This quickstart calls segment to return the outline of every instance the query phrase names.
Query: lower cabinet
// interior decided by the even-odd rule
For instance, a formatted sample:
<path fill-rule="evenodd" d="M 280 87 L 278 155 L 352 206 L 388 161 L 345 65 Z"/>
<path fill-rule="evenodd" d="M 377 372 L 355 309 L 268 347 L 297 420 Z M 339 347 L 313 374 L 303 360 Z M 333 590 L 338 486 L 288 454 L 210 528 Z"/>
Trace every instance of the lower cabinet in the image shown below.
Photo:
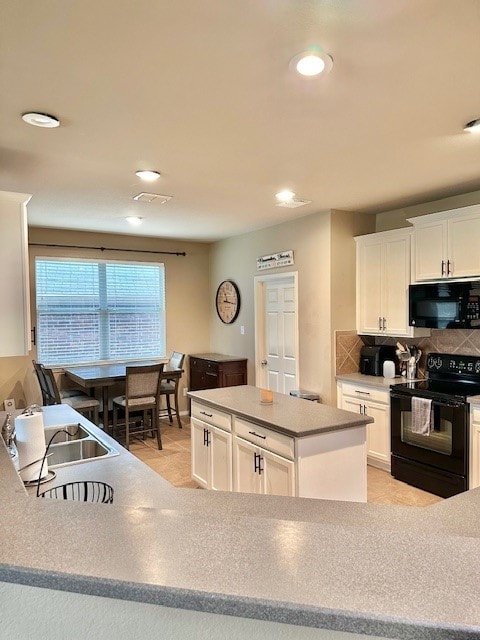
<path fill-rule="evenodd" d="M 271 495 L 295 496 L 295 488 L 294 462 L 277 455 L 253 444 L 235 435 L 233 442 L 234 470 L 234 490 L 240 492 L 257 493 Z"/>
<path fill-rule="evenodd" d="M 192 440 L 192 477 L 200 486 L 211 489 L 272 495 L 366 502 L 366 446 L 365 426 L 324 432 L 306 437 L 294 437 L 248 420 L 235 414 L 213 408 L 196 400 L 192 400 L 191 436 Z"/>
<path fill-rule="evenodd" d="M 367 460 L 370 465 L 390 472 L 391 464 L 390 408 L 390 395 L 389 390 L 379 389 L 366 385 L 338 382 L 338 407 L 345 410 L 370 416 L 374 419 L 373 423 L 367 425 Z"/>
<path fill-rule="evenodd" d="M 204 409 L 203 421 L 192 415 L 191 424 L 191 434 L 192 478 L 203 488 L 225 491 L 232 491 L 232 435 L 228 429 L 231 424 L 230 416 L 214 410 Z M 214 423 L 222 421 L 222 429 Z M 201 412 L 197 407 L 197 414 Z"/>
<path fill-rule="evenodd" d="M 473 404 L 470 407 L 470 422 L 469 429 L 470 433 L 469 438 L 469 483 L 468 488 L 471 489 L 480 486 L 480 404 L 477 405 Z"/>

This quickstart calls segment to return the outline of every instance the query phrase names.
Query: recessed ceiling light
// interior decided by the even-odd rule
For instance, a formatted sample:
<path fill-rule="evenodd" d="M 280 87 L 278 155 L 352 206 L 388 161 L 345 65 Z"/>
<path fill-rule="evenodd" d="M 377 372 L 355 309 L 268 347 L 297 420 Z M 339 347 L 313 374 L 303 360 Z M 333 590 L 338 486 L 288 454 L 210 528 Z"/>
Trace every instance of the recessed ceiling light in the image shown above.
<path fill-rule="evenodd" d="M 293 200 L 295 196 L 295 193 L 289 190 L 283 190 L 275 195 L 276 198 L 281 202 L 289 202 Z"/>
<path fill-rule="evenodd" d="M 291 60 L 291 64 L 299 74 L 309 77 L 316 76 L 322 73 L 326 74 L 330 72 L 333 66 L 333 58 L 328 54 L 316 51 L 305 51 L 299 54 L 298 54 Z"/>
<path fill-rule="evenodd" d="M 22 119 L 29 124 L 40 127 L 47 128 L 54 128 L 60 126 L 60 121 L 55 117 L 51 115 L 43 113 L 33 112 L 30 112 L 22 114 Z"/>
<path fill-rule="evenodd" d="M 479 119 L 475 119 L 467 123 L 464 128 L 464 131 L 479 133 L 480 133 L 480 117 Z"/>
<path fill-rule="evenodd" d="M 125 218 L 128 223 L 133 226 L 138 226 L 142 224 L 143 220 L 143 218 L 135 216 L 129 216 Z"/>
<path fill-rule="evenodd" d="M 140 171 L 136 171 L 136 175 L 143 180 L 148 182 L 152 182 L 158 179 L 159 178 L 161 174 L 159 172 L 151 170 L 138 170 Z"/>

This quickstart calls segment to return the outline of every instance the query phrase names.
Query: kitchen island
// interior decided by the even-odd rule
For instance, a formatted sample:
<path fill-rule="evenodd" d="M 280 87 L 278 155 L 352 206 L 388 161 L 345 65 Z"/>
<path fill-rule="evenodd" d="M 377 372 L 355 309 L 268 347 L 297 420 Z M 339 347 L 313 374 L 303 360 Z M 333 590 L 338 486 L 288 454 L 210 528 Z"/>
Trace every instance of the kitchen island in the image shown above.
<path fill-rule="evenodd" d="M 120 455 L 57 469 L 56 483 L 87 478 L 109 482 L 116 488 L 113 506 L 39 499 L 27 494 L 0 440 L 0 500 L 2 505 L 0 559 L 0 607 L 3 637 L 21 640 L 37 637 L 59 640 L 67 637 L 90 638 L 195 638 L 201 640 L 232 638 L 281 638 L 339 640 L 357 637 L 456 639 L 480 638 L 480 529 L 480 489 L 467 492 L 427 508 L 390 507 L 366 504 L 173 488 L 104 433 L 100 434 Z M 96 433 L 94 425 L 65 405 L 45 408 L 45 422 L 52 425 L 80 422 Z"/>
<path fill-rule="evenodd" d="M 272 402 L 262 402 L 262 390 L 253 386 L 243 385 L 225 388 L 196 391 L 188 394 L 192 401 L 192 476 L 203 488 L 264 494 L 366 502 L 367 489 L 366 425 L 374 421 L 371 417 L 270 391 Z"/>

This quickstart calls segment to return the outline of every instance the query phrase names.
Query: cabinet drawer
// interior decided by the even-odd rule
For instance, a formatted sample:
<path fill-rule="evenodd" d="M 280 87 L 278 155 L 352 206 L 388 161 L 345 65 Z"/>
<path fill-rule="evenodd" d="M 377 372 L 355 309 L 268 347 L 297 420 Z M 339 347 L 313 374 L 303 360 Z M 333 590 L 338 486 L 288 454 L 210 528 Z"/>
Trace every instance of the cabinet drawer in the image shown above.
<path fill-rule="evenodd" d="M 342 383 L 342 395 L 353 397 L 359 399 L 368 400 L 385 404 L 389 404 L 390 400 L 390 394 L 389 390 L 383 390 L 368 386 L 349 383 Z"/>
<path fill-rule="evenodd" d="M 286 458 L 294 460 L 294 439 L 290 437 L 271 430 L 240 418 L 234 417 L 234 430 L 237 435 L 255 444 Z"/>
<path fill-rule="evenodd" d="M 200 403 L 196 401 L 192 401 L 191 412 L 192 417 L 196 418 L 202 421 L 228 431 L 231 431 L 231 415 L 222 411 Z"/>

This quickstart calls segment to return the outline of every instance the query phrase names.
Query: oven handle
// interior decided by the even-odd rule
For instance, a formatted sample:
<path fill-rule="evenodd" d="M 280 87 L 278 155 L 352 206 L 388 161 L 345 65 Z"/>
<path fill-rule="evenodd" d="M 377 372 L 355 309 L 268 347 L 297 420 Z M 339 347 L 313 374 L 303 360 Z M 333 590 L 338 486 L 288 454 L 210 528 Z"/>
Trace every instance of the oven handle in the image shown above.
<path fill-rule="evenodd" d="M 456 401 L 440 400 L 432 399 L 432 405 L 437 406 L 446 406 L 456 408 L 462 407 L 466 406 L 466 403 L 460 401 Z M 391 392 L 391 398 L 406 399 L 416 397 L 423 397 L 421 396 L 417 396 L 410 394 L 404 394 L 396 392 Z"/>

